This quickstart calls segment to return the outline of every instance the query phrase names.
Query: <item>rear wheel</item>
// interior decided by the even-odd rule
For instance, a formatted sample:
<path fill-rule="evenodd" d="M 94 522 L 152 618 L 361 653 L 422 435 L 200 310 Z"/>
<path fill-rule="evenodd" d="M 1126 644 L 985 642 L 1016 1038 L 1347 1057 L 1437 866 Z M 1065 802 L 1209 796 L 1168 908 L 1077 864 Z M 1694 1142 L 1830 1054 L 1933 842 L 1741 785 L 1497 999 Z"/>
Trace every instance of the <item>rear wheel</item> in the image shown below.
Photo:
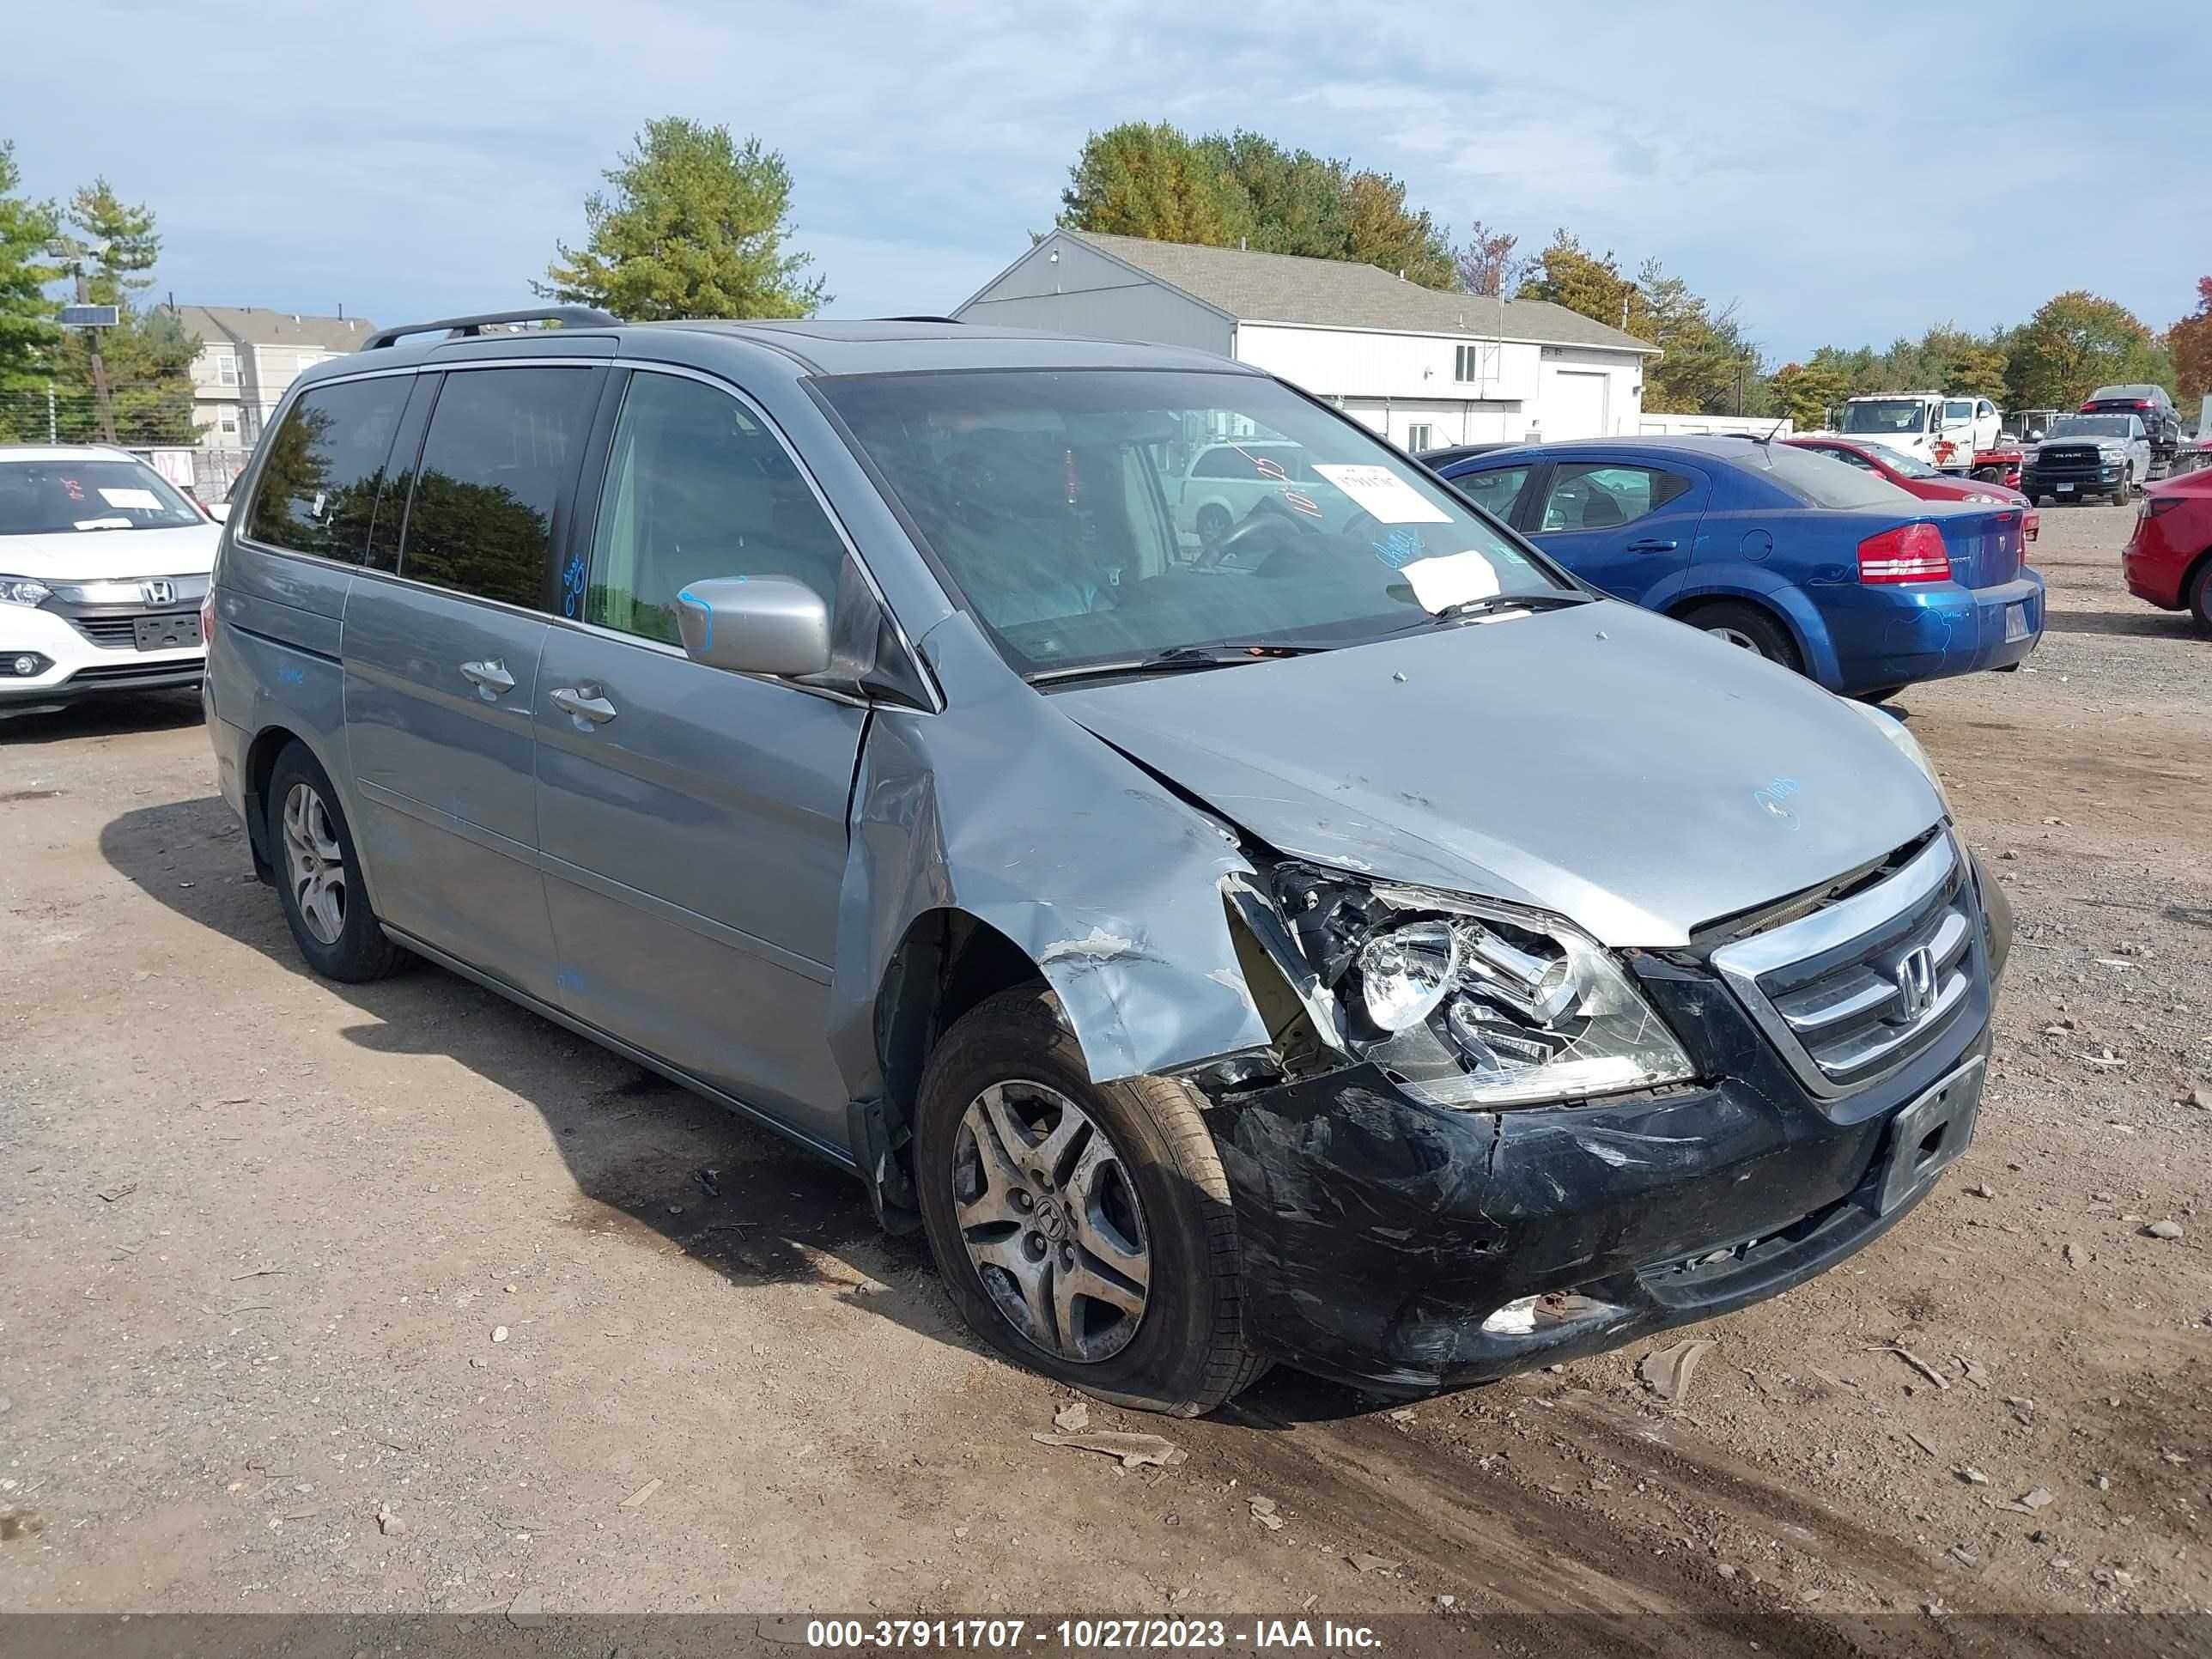
<path fill-rule="evenodd" d="M 1687 614 L 1683 620 L 1726 643 L 1751 651 L 1795 672 L 1802 672 L 1802 658 L 1791 636 L 1770 614 L 1750 605 L 1735 602 L 1720 602 L 1702 606 Z"/>
<path fill-rule="evenodd" d="M 270 773 L 266 793 L 267 845 L 275 864 L 284 916 L 302 956 L 317 973 L 345 983 L 384 978 L 404 963 L 406 953 L 384 933 L 368 902 L 354 842 L 328 775 L 305 745 L 295 740 L 280 753 Z"/>
<path fill-rule="evenodd" d="M 1235 1227 L 1220 1158 L 1188 1085 L 1151 1076 L 1096 1085 L 1048 991 L 1032 986 L 994 995 L 956 1023 L 929 1058 L 919 1097 L 914 1170 L 933 1255 L 957 1304 L 975 1333 L 1003 1355 L 1115 1404 L 1180 1415 L 1197 1415 L 1221 1405 L 1266 1369 L 1243 1340 Z"/>
<path fill-rule="evenodd" d="M 2201 562 L 2196 572 L 2188 596 L 2191 612 L 2199 629 L 2212 634 L 2212 557 Z"/>

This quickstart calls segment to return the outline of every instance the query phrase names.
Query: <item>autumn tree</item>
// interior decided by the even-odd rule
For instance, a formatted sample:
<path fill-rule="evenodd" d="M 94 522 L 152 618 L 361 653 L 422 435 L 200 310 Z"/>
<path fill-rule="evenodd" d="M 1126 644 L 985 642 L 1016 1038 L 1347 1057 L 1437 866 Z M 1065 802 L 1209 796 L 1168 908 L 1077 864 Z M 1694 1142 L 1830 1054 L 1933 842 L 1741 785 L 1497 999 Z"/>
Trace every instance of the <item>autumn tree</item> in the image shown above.
<path fill-rule="evenodd" d="M 1455 262 L 1459 288 L 1465 293 L 1486 296 L 1500 296 L 1518 280 L 1522 262 L 1514 257 L 1519 239 L 1513 234 L 1489 228 L 1480 217 L 1470 225 L 1469 241 L 1455 252 Z"/>
<path fill-rule="evenodd" d="M 584 200 L 587 237 L 581 248 L 561 244 L 544 280 L 532 284 L 540 297 L 599 307 L 631 321 L 683 318 L 791 318 L 811 315 L 830 298 L 821 277 L 808 276 L 811 256 L 789 250 L 792 178 L 781 156 L 750 136 L 740 143 L 725 125 L 708 126 L 679 116 L 649 121 L 617 166 L 602 174 L 611 190 L 592 192 Z"/>
<path fill-rule="evenodd" d="M 1234 246 L 1238 234 L 1249 232 L 1235 193 L 1229 186 L 1218 153 L 1195 143 L 1177 128 L 1164 122 L 1125 124 L 1091 136 L 1071 172 L 1058 222 L 1066 228 L 1159 240 L 1212 246 Z"/>
<path fill-rule="evenodd" d="M 1563 228 L 1557 231 L 1552 242 L 1528 262 L 1516 298 L 1549 301 L 1613 326 L 1635 332 L 1641 301 L 1635 283 L 1622 274 L 1615 257 L 1609 252 L 1601 256 L 1586 251 L 1574 234 Z"/>
<path fill-rule="evenodd" d="M 2198 304 L 2194 313 L 2176 323 L 2169 331 L 2166 344 L 2175 373 L 2178 398 L 2193 403 L 2212 392 L 2212 274 L 2199 278 L 2197 284 Z M 0 265 L 0 276 L 4 276 L 4 267 Z"/>
<path fill-rule="evenodd" d="M 2016 334 L 2007 371 L 2007 386 L 2014 407 L 2074 407 L 2100 383 L 2170 383 L 2173 367 L 2148 327 L 2118 303 L 2079 289 L 2060 294 L 2046 302 Z"/>

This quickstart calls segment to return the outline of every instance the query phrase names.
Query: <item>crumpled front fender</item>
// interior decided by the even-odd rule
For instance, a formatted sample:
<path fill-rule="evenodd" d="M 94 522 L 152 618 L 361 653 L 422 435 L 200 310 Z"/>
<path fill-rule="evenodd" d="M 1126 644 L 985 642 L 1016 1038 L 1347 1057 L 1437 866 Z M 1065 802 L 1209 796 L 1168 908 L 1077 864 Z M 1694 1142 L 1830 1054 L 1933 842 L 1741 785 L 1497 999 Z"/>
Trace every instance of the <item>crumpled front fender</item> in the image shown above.
<path fill-rule="evenodd" d="M 1268 1031 L 1245 985 L 1220 895 L 1224 878 L 1253 874 L 1227 830 L 1071 720 L 1008 672 L 964 614 L 933 629 L 921 647 L 947 697 L 941 713 L 881 709 L 872 717 L 854 784 L 831 997 L 830 1042 L 854 1100 L 880 1100 L 885 1092 L 876 1005 L 888 970 L 915 921 L 932 911 L 963 912 L 994 927 L 1027 956 L 1054 991 L 1096 1081 L 1173 1070 L 1268 1043 Z"/>

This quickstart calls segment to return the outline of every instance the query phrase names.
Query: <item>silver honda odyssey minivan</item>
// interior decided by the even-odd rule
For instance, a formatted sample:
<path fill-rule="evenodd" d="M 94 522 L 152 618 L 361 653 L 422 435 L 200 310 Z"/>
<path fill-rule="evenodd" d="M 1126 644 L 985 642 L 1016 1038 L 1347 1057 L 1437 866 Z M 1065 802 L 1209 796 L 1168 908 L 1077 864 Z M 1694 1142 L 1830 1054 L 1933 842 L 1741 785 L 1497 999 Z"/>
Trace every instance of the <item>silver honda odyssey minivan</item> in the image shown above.
<path fill-rule="evenodd" d="M 1111 1401 L 1186 1414 L 1215 1407 L 1275 1360 L 1388 1395 L 1417 1395 L 1583 1353 L 1785 1290 L 1875 1238 L 1924 1195 L 1973 1133 L 2010 913 L 1959 839 L 1925 755 L 1894 719 L 1583 585 L 1364 428 L 1280 380 L 1204 354 L 933 322 L 621 324 L 576 309 L 391 329 L 294 384 L 236 495 L 206 613 L 208 720 L 223 787 L 309 965 L 355 981 L 425 957 L 775 1129 L 856 1176 L 884 1225 L 921 1231 L 974 1332 L 1001 1352 Z M 1174 495 L 1200 453 L 1249 465 L 1231 522 L 1192 530 Z"/>

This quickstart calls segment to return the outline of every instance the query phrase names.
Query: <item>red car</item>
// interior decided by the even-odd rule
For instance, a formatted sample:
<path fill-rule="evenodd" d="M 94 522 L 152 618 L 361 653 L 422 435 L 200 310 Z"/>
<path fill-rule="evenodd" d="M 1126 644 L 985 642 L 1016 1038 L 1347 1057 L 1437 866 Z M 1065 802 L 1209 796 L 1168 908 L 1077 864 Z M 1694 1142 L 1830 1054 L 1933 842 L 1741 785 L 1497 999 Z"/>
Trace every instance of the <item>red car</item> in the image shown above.
<path fill-rule="evenodd" d="M 2199 627 L 2212 631 L 2212 471 L 2201 470 L 2147 487 L 2132 535 L 2122 552 L 2125 585 L 2132 593 L 2163 609 L 2191 611 Z"/>
<path fill-rule="evenodd" d="M 1814 451 L 1877 474 L 1919 499 L 2014 504 L 2023 509 L 2024 541 L 2034 542 L 2039 535 L 2039 514 L 2022 493 L 2004 484 L 1947 474 L 1911 456 L 1877 442 L 1820 434 L 1795 436 L 1784 441 L 1794 447 Z"/>

